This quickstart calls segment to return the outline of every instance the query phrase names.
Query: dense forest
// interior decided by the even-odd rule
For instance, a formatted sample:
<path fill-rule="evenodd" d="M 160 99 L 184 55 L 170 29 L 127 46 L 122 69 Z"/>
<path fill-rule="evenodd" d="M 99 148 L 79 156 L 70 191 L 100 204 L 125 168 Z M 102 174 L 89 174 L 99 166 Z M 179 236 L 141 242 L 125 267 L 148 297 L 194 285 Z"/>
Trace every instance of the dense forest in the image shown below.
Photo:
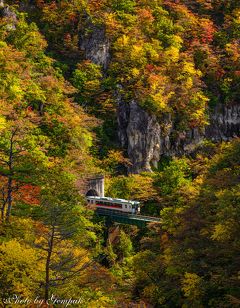
<path fill-rule="evenodd" d="M 170 307 L 196 308 L 205 307 L 240 307 L 240 33 L 240 0 L 25 0 L 21 1 L 1 0 L 0 5 L 0 271 L 0 295 L 2 307 Z M 140 201 L 142 215 L 159 218 L 161 223 L 151 223 L 143 228 L 125 224 L 108 225 L 103 217 L 99 217 L 88 205 L 83 191 L 88 178 L 97 175 L 105 175 L 105 196 Z M 111 234 L 111 227 L 115 232 L 114 240 L 106 240 L 106 234 Z"/>

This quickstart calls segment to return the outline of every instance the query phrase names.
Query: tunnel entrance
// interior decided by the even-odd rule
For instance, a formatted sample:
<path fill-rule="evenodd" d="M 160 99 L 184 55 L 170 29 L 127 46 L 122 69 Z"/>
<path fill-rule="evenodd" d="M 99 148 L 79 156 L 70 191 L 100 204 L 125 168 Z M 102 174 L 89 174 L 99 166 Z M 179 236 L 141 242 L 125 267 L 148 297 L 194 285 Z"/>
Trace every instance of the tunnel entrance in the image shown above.
<path fill-rule="evenodd" d="M 92 189 L 88 190 L 88 192 L 86 194 L 87 198 L 89 196 L 99 196 L 98 192 L 96 190 Z"/>

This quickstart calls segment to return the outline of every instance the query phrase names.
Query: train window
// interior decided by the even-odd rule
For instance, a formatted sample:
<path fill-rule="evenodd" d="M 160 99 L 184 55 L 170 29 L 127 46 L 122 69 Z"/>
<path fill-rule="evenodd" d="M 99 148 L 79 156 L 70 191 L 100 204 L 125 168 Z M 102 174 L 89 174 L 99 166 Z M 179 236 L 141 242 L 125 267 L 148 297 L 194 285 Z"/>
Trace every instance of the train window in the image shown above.
<path fill-rule="evenodd" d="M 127 205 L 125 205 L 125 208 L 127 208 Z"/>

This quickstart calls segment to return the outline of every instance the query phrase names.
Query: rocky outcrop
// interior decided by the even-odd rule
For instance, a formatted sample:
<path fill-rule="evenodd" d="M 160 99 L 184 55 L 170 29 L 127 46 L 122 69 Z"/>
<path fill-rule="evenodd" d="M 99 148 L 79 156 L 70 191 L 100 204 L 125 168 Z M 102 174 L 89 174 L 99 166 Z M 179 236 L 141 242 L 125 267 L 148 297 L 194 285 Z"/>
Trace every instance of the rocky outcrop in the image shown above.
<path fill-rule="evenodd" d="M 117 95 L 118 112 L 117 116 L 118 122 L 118 131 L 119 141 L 121 145 L 126 151 L 131 162 L 130 173 L 138 173 L 142 171 L 151 171 L 153 167 L 157 167 L 158 163 L 163 155 L 170 156 L 179 156 L 184 154 L 193 152 L 196 147 L 205 137 L 215 142 L 227 140 L 240 135 L 240 104 L 235 103 L 227 106 L 219 104 L 209 112 L 210 124 L 204 130 L 200 131 L 196 128 L 188 131 L 179 133 L 175 128 L 175 124 L 170 114 L 163 116 L 161 120 L 141 108 L 136 101 L 127 102 L 123 101 L 119 95 Z M 86 17 L 86 30 L 80 34 L 79 45 L 84 54 L 85 58 L 101 66 L 106 71 L 110 58 L 110 52 L 109 54 L 110 45 L 103 26 L 99 25 L 94 25 L 88 17 Z"/>
<path fill-rule="evenodd" d="M 100 25 L 94 25 L 87 17 L 87 26 L 84 32 L 80 33 L 79 38 L 79 44 L 80 48 L 83 52 L 84 53 L 85 59 L 90 60 L 94 63 L 102 66 L 104 70 L 106 70 L 108 65 L 110 56 L 109 55 L 109 51 L 110 45 L 109 40 L 106 35 L 104 26 Z"/>
<path fill-rule="evenodd" d="M 240 137 L 240 103 L 236 103 L 229 105 L 218 104 L 210 113 L 210 125 L 206 127 L 205 132 L 205 137 L 210 139 L 214 141 L 225 141 L 235 137 Z"/>
<path fill-rule="evenodd" d="M 155 116 L 151 116 L 145 111 L 141 108 L 138 105 L 134 100 L 130 104 L 119 102 L 118 109 L 118 116 L 119 138 L 122 146 L 127 148 L 128 154 L 132 164 L 129 171 L 132 172 L 147 171 L 151 170 L 151 164 L 156 166 L 160 158 L 161 129 L 160 125 L 157 120 Z"/>
<path fill-rule="evenodd" d="M 128 171 L 131 173 L 138 173 L 142 171 L 151 171 L 152 167 L 156 167 L 162 155 L 173 156 L 179 156 L 183 154 L 191 153 L 195 148 L 205 137 L 215 142 L 231 139 L 240 135 L 240 104 L 235 104 L 229 106 L 225 106 L 221 104 L 217 105 L 210 113 L 210 123 L 205 129 L 200 132 L 197 128 L 184 132 L 178 133 L 174 128 L 174 124 L 170 115 L 166 116 L 160 122 L 155 115 L 151 115 L 145 111 L 134 101 L 129 103 L 123 102 L 119 99 L 118 102 L 118 115 L 119 139 L 122 146 L 126 149 L 132 164 Z"/>
<path fill-rule="evenodd" d="M 3 0 L 0 0 L 0 17 L 7 19 L 8 22 L 7 26 L 7 30 L 15 30 L 16 28 L 17 21 L 17 17 L 15 13 L 15 12 L 12 11 L 9 6 L 5 4 Z"/>

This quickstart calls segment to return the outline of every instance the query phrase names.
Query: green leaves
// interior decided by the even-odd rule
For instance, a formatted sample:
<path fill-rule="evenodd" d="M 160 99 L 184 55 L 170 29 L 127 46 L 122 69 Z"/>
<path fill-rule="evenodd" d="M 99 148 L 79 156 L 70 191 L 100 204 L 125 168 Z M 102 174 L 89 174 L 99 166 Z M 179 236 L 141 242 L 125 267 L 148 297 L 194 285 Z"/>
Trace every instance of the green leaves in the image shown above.
<path fill-rule="evenodd" d="M 12 31 L 11 32 L 7 38 L 7 41 L 17 49 L 26 53 L 29 57 L 37 59 L 43 52 L 47 45 L 46 41 L 45 40 L 38 30 L 38 29 L 35 23 L 28 24 L 25 19 L 26 18 L 26 14 L 20 13 L 22 14 L 18 14 L 18 21 L 16 26 L 16 30 Z"/>
<path fill-rule="evenodd" d="M 88 107 L 88 105 L 92 106 L 94 97 L 99 93 L 101 84 L 102 74 L 100 66 L 90 62 L 86 61 L 78 65 L 77 69 L 73 72 L 73 85 L 77 88 L 79 92 L 77 96 L 77 100 L 81 103 L 81 105 Z"/>

